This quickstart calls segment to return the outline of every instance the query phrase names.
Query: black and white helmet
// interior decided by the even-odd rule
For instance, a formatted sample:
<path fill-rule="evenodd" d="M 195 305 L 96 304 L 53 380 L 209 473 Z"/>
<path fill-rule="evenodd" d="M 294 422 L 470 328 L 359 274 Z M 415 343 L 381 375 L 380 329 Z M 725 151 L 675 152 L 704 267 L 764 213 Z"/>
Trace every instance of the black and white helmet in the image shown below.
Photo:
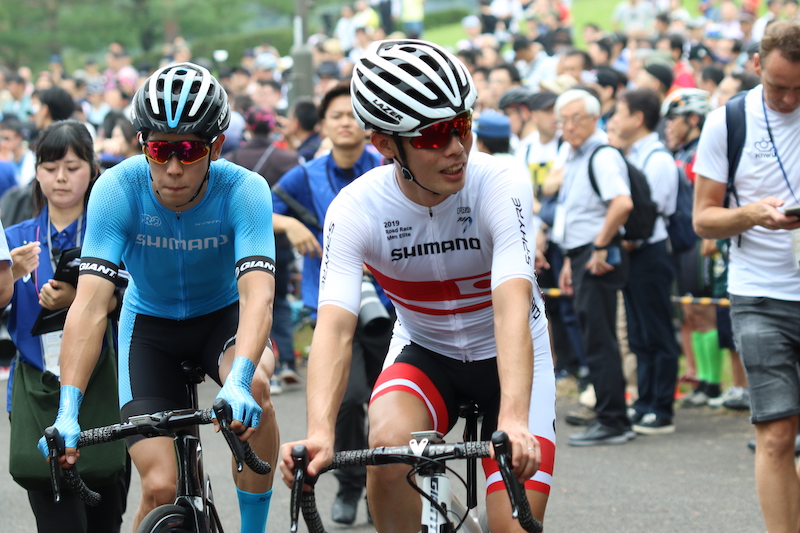
<path fill-rule="evenodd" d="M 351 83 L 352 105 L 355 116 L 362 128 L 405 136 L 412 136 L 420 130 L 435 123 L 450 119 L 471 108 L 477 96 L 475 85 L 465 65 L 452 54 L 436 44 L 419 40 L 387 40 L 374 42 L 355 65 Z"/>
<path fill-rule="evenodd" d="M 683 88 L 674 91 L 662 102 L 661 115 L 670 118 L 677 116 L 689 114 L 695 114 L 701 117 L 705 117 L 711 110 L 710 93 L 704 90 L 693 88 Z"/>
<path fill-rule="evenodd" d="M 217 136 L 226 130 L 230 121 L 230 108 L 225 90 L 208 70 L 199 65 L 187 62 L 166 66 L 153 73 L 137 91 L 132 102 L 132 123 L 138 131 L 157 131 L 163 133 L 189 133 L 210 139 Z"/>

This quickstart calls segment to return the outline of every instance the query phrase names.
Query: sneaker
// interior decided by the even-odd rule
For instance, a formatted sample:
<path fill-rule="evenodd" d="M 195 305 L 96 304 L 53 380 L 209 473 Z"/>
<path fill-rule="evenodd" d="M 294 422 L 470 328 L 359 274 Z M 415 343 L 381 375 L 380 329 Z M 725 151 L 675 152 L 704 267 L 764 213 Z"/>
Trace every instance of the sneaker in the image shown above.
<path fill-rule="evenodd" d="M 699 391 L 695 391 L 684 398 L 681 403 L 681 406 L 687 408 L 700 407 L 708 404 L 708 402 L 711 398 L 703 391 L 701 390 Z"/>
<path fill-rule="evenodd" d="M 270 378 L 270 394 L 274 396 L 274 395 L 278 395 L 282 393 L 282 387 L 281 378 L 274 376 Z"/>
<path fill-rule="evenodd" d="M 569 412 L 565 417 L 565 422 L 570 425 L 575 426 L 589 426 L 596 418 L 596 413 L 591 409 L 580 404 L 577 408 Z"/>
<path fill-rule="evenodd" d="M 0 366 L 0 381 L 7 381 L 10 375 L 10 366 Z"/>
<path fill-rule="evenodd" d="M 750 410 L 750 400 L 749 389 L 740 387 L 735 387 L 738 389 L 737 394 L 723 401 L 722 405 L 727 409 L 741 411 L 745 411 Z"/>
<path fill-rule="evenodd" d="M 284 383 L 291 384 L 301 383 L 303 379 L 302 378 L 293 367 L 288 364 L 282 364 L 275 373 Z"/>
<path fill-rule="evenodd" d="M 626 412 L 629 419 L 632 425 L 637 423 L 643 418 L 644 414 L 637 411 L 633 407 L 629 407 Z"/>
<path fill-rule="evenodd" d="M 748 406 L 745 408 L 749 409 L 749 393 L 742 387 L 735 386 L 728 389 L 717 397 L 715 398 L 710 398 L 707 402 L 708 405 L 715 408 L 722 407 L 727 400 L 737 400 L 741 401 L 743 394 L 746 393 L 747 395 Z"/>
<path fill-rule="evenodd" d="M 672 420 L 661 418 L 653 413 L 648 413 L 643 415 L 640 421 L 632 426 L 632 428 L 636 433 L 644 435 L 654 435 L 674 433 L 675 427 Z"/>
<path fill-rule="evenodd" d="M 624 444 L 631 440 L 631 436 L 628 429 L 615 429 L 605 425 L 598 421 L 594 421 L 587 429 L 581 432 L 569 436 L 568 444 L 574 446 L 588 446 L 603 445 Z"/>

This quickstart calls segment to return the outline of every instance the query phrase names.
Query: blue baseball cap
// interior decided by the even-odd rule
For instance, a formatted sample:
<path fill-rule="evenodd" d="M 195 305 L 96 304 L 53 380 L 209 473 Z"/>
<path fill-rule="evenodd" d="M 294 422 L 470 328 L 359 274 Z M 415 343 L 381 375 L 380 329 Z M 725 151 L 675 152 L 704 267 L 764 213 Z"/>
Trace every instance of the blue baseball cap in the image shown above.
<path fill-rule="evenodd" d="M 500 113 L 484 111 L 476 120 L 477 126 L 474 131 L 478 137 L 502 139 L 510 138 L 511 134 L 511 130 L 510 119 L 505 115 Z"/>

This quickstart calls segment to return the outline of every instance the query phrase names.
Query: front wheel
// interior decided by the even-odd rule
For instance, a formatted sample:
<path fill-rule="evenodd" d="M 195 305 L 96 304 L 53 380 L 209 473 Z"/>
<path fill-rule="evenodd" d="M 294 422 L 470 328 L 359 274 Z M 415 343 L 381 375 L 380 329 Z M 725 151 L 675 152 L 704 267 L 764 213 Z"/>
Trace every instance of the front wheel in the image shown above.
<path fill-rule="evenodd" d="M 149 512 L 137 529 L 137 533 L 192 533 L 193 531 L 190 517 L 187 513 L 185 508 L 179 505 L 162 505 Z"/>

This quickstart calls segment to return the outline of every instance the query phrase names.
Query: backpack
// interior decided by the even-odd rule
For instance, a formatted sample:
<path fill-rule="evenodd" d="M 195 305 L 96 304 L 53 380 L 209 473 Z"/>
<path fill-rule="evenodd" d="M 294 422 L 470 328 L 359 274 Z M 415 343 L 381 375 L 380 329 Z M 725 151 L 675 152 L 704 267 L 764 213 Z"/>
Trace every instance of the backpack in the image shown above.
<path fill-rule="evenodd" d="M 667 217 L 667 230 L 671 248 L 673 253 L 680 253 L 694 248 L 697 242 L 700 238 L 695 232 L 693 227 L 692 218 L 694 195 L 694 188 L 685 171 L 682 167 L 677 166 L 678 172 L 678 190 L 676 206 L 676 211 Z M 659 151 L 672 154 L 665 150 L 654 150 L 654 152 Z"/>
<path fill-rule="evenodd" d="M 652 234 L 658 214 L 656 203 L 652 200 L 650 188 L 646 178 L 642 171 L 631 164 L 620 150 L 614 148 L 622 155 L 627 167 L 633 206 L 627 221 L 624 225 L 626 240 L 647 240 Z M 592 153 L 589 159 L 588 173 L 591 185 L 596 193 L 601 196 L 595 179 L 593 167 L 593 160 L 598 151 L 611 146 L 607 145 L 599 145 Z"/>
<path fill-rule="evenodd" d="M 728 176 L 726 191 L 723 203 L 723 207 L 729 207 L 730 203 L 730 197 L 733 196 L 737 206 L 740 205 L 738 196 L 734 183 L 735 175 L 743 152 L 746 134 L 745 96 L 748 91 L 742 91 L 727 101 L 725 105 L 726 111 L 727 144 Z M 737 246 L 741 246 L 741 234 L 737 239 Z"/>

